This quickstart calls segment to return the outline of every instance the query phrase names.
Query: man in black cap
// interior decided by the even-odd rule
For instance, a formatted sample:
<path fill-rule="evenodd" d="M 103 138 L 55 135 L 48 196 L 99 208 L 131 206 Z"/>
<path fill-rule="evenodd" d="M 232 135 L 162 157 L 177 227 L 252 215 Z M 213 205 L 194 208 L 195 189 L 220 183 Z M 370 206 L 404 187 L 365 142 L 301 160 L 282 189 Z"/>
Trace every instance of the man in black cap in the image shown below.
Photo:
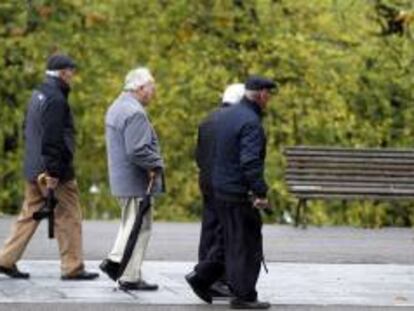
<path fill-rule="evenodd" d="M 85 271 L 83 262 L 81 228 L 81 212 L 78 187 L 76 182 L 73 163 L 75 147 L 75 132 L 72 113 L 68 101 L 69 92 L 76 65 L 72 59 L 64 55 L 53 55 L 48 59 L 46 71 L 46 79 L 38 88 L 34 90 L 28 105 L 24 125 L 25 153 L 24 159 L 25 193 L 24 203 L 16 221 L 13 225 L 11 233 L 0 253 L 0 272 L 12 278 L 29 278 L 29 274 L 20 271 L 15 263 L 21 258 L 26 247 L 40 222 L 33 219 L 33 214 L 41 209 L 44 204 L 47 189 L 53 189 L 58 202 L 54 212 L 55 230 L 60 252 L 62 280 L 91 280 L 97 278 L 98 274 Z M 39 176 L 44 176 L 45 183 L 41 182 Z"/>
<path fill-rule="evenodd" d="M 271 90 L 276 89 L 276 84 L 271 80 L 257 76 L 251 76 L 245 83 L 245 95 L 240 104 L 221 111 L 216 118 L 215 125 L 215 149 L 212 180 L 215 198 L 215 205 L 218 212 L 219 220 L 224 231 L 225 264 L 206 262 L 198 264 L 193 272 L 187 275 L 186 279 L 196 294 L 204 301 L 211 303 L 212 298 L 208 290 L 211 284 L 217 280 L 225 269 L 228 282 L 234 297 L 231 301 L 231 308 L 238 309 L 266 309 L 270 307 L 269 303 L 257 300 L 256 284 L 263 258 L 261 229 L 262 222 L 259 210 L 269 208 L 266 196 L 267 186 L 264 177 L 264 164 L 266 149 L 266 137 L 261 123 L 263 114 L 271 95 Z"/>

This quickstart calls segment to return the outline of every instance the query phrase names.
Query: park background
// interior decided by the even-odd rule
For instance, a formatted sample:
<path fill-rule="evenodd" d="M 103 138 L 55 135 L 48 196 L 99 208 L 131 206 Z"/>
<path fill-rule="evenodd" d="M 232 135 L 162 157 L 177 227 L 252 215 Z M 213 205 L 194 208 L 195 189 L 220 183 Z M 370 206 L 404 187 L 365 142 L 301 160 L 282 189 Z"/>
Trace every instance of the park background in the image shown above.
<path fill-rule="evenodd" d="M 120 212 L 108 189 L 104 133 L 104 118 L 106 110 L 121 90 L 125 73 L 138 65 L 149 66 L 157 80 L 157 96 L 148 111 L 160 138 L 166 164 L 167 194 L 158 199 L 155 216 L 157 220 L 193 221 L 199 219 L 201 204 L 197 181 L 197 171 L 193 158 L 198 123 L 219 104 L 221 94 L 226 84 L 243 81 L 249 74 L 257 73 L 278 80 L 281 92 L 271 100 L 264 123 L 268 138 L 267 170 L 266 175 L 270 188 L 269 196 L 276 211 L 275 215 L 267 218 L 267 222 L 288 222 L 297 201 L 288 194 L 283 178 L 285 160 L 283 154 L 284 148 L 295 145 L 312 145 L 385 148 L 414 148 L 414 41 L 412 33 L 414 1 L 407 0 L 148 0 L 1 0 L 0 5 L 0 212 L 15 213 L 19 210 L 23 193 L 22 162 L 22 121 L 31 90 L 42 81 L 47 57 L 56 51 L 67 53 L 77 61 L 79 69 L 70 98 L 77 129 L 77 144 L 76 167 L 85 217 L 109 219 L 119 216 Z M 307 222 L 319 225 L 348 225 L 368 227 L 392 226 L 411 226 L 414 220 L 414 211 L 410 202 L 385 203 L 365 201 L 325 203 L 317 201 L 310 204 Z M 402 25 L 393 24 L 395 17 L 402 11 L 410 13 Z"/>

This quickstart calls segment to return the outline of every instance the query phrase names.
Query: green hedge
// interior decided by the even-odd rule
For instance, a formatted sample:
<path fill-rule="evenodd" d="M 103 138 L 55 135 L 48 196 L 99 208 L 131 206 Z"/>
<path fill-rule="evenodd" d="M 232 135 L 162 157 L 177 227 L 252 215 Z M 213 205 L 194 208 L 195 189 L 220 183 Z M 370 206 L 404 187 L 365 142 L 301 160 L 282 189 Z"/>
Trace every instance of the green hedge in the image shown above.
<path fill-rule="evenodd" d="M 387 35 L 384 28 L 387 24 L 377 6 L 383 1 L 323 0 L 261 0 L 256 1 L 220 0 L 135 1 L 131 0 L 44 0 L 0 2 L 0 207 L 5 214 L 18 211 L 22 196 L 21 162 L 22 158 L 21 124 L 30 90 L 41 81 L 47 56 L 57 50 L 70 54 L 77 60 L 80 68 L 71 97 L 78 133 L 77 172 L 86 217 L 110 218 L 119 216 L 119 210 L 108 191 L 104 135 L 104 116 L 107 108 L 118 94 L 127 71 L 138 65 L 145 65 L 151 68 L 157 80 L 157 97 L 150 107 L 150 115 L 160 137 L 167 166 L 168 193 L 157 202 L 156 218 L 166 220 L 186 220 L 199 218 L 201 207 L 197 184 L 197 171 L 192 158 L 197 126 L 201 119 L 218 104 L 221 92 L 227 84 L 242 81 L 249 73 L 258 73 L 277 79 L 282 86 L 279 95 L 272 100 L 265 122 L 268 139 L 267 178 L 271 187 L 270 198 L 277 209 L 278 221 L 282 221 L 284 213 L 293 211 L 295 200 L 288 195 L 283 179 L 284 160 L 282 153 L 284 147 L 298 144 L 361 147 L 396 147 L 409 148 L 414 146 L 414 45 L 409 31 Z M 349 224 L 361 226 L 412 225 L 413 214 L 408 204 L 393 206 L 371 202 L 335 203 L 328 205 L 322 202 L 311 203 L 309 221 L 316 224 Z M 411 11 L 413 4 L 409 0 L 389 1 L 383 4 Z M 89 191 L 92 184 L 99 186 L 100 192 L 97 196 Z"/>

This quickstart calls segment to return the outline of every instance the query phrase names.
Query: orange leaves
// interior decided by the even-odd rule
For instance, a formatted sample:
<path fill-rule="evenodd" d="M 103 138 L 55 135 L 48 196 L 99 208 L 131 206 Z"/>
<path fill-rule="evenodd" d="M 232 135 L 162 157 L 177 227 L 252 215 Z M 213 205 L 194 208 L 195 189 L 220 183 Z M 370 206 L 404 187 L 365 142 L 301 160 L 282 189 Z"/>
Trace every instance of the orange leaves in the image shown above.
<path fill-rule="evenodd" d="M 9 35 L 12 37 L 19 37 L 24 35 L 26 31 L 25 30 L 23 27 L 14 27 L 9 30 Z"/>
<path fill-rule="evenodd" d="M 85 24 L 86 28 L 90 28 L 103 24 L 107 21 L 107 17 L 102 14 L 95 12 L 89 12 L 85 14 Z"/>
<path fill-rule="evenodd" d="M 36 9 L 37 13 L 45 20 L 49 19 L 49 17 L 53 14 L 54 10 L 54 8 L 50 6 L 44 5 L 40 6 L 37 6 Z"/>

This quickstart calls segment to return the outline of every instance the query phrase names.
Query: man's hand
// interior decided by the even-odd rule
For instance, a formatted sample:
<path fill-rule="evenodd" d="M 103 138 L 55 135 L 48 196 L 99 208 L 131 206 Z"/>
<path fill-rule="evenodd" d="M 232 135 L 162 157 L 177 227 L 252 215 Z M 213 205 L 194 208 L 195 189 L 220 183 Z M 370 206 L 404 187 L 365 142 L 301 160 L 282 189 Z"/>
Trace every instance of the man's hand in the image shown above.
<path fill-rule="evenodd" d="M 253 203 L 253 207 L 259 210 L 264 212 L 266 215 L 271 216 L 272 216 L 274 212 L 270 204 L 266 198 L 256 198 Z"/>
<path fill-rule="evenodd" d="M 57 188 L 59 181 L 59 179 L 57 178 L 52 177 L 48 176 L 45 177 L 46 183 L 46 188 L 50 189 L 54 189 L 53 190 Z"/>
<path fill-rule="evenodd" d="M 253 202 L 253 207 L 259 209 L 266 209 L 270 208 L 269 203 L 267 198 L 255 198 Z"/>
<path fill-rule="evenodd" d="M 151 179 L 155 180 L 155 178 L 161 174 L 162 170 L 159 168 L 155 168 L 148 171 L 148 176 L 151 181 Z"/>
<path fill-rule="evenodd" d="M 37 182 L 41 187 L 45 187 L 47 189 L 51 189 L 53 190 L 57 188 L 59 181 L 59 179 L 57 178 L 52 177 L 48 175 L 46 174 L 48 173 L 41 173 L 37 178 Z"/>
<path fill-rule="evenodd" d="M 154 170 L 150 170 L 148 173 L 148 176 L 150 180 L 154 180 L 156 177 L 158 173 L 155 171 Z"/>

